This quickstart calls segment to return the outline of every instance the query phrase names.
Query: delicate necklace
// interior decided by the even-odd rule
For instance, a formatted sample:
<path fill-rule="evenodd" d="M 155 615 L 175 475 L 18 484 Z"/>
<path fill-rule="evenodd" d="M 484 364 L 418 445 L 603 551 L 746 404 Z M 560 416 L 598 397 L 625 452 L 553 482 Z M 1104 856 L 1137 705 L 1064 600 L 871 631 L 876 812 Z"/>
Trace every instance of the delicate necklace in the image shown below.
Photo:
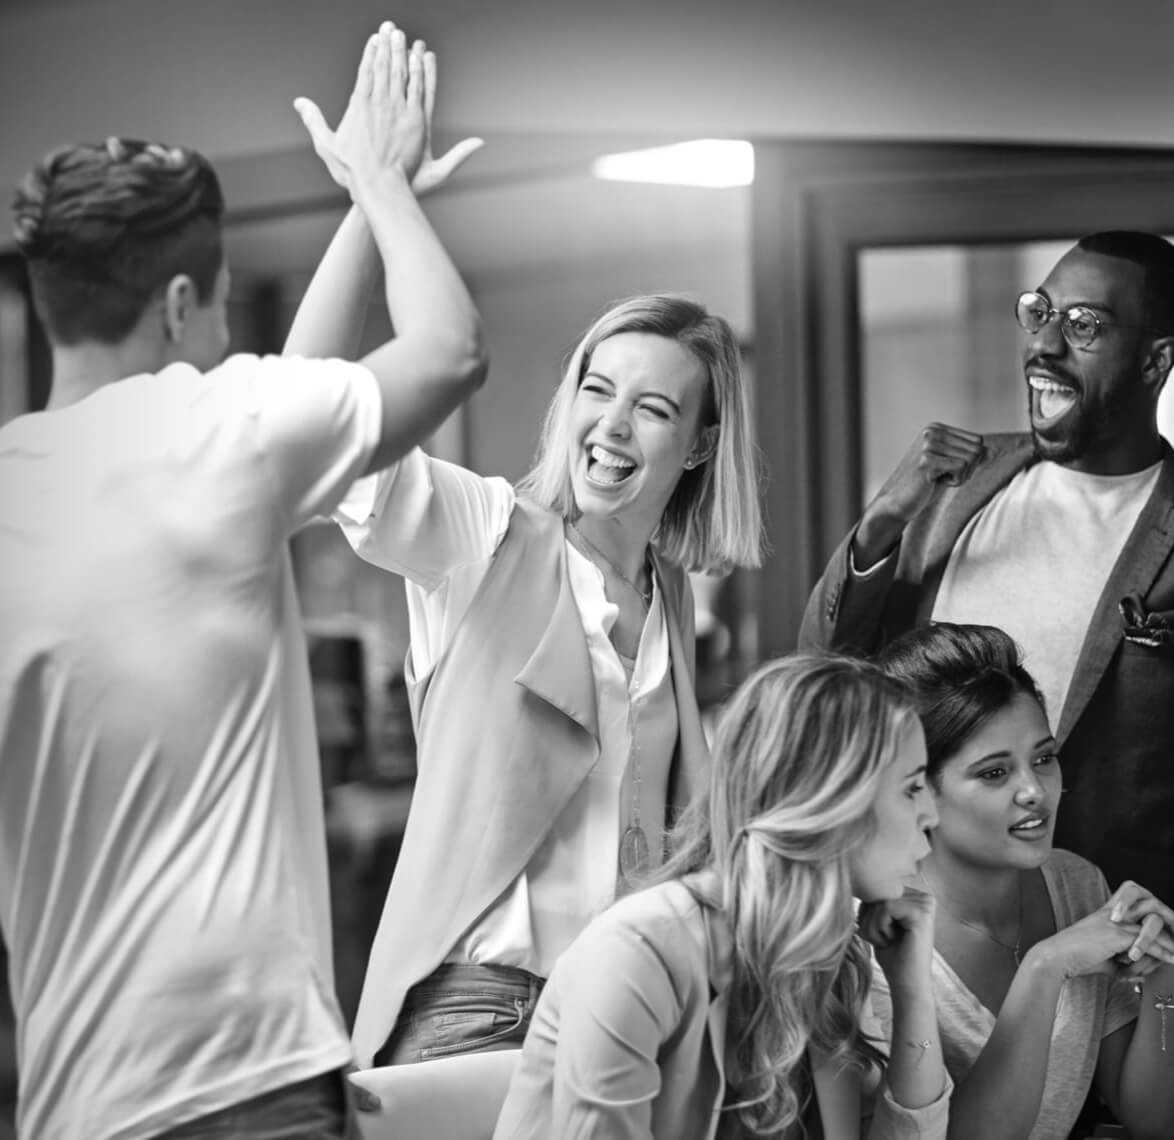
<path fill-rule="evenodd" d="M 647 591 L 641 590 L 637 584 L 620 570 L 616 564 L 581 532 L 573 522 L 568 522 L 568 534 L 572 542 L 589 561 L 596 562 L 596 557 L 602 561 L 611 572 L 639 598 L 645 610 L 650 607 L 653 593 L 651 575 L 649 575 L 649 586 Z"/>
<path fill-rule="evenodd" d="M 998 938 L 987 929 L 963 918 L 948 907 L 941 896 L 937 896 L 938 902 L 946 912 L 958 923 L 981 935 L 989 941 L 1012 953 L 1016 968 L 1021 964 L 1022 912 L 1023 895 L 1022 888 L 1022 878 L 1017 876 L 1018 894 L 1016 934 L 1015 941 L 1013 945 Z"/>
<path fill-rule="evenodd" d="M 642 780 L 637 700 L 629 700 L 627 713 L 630 745 L 629 759 L 632 772 L 632 800 L 629 815 L 629 823 L 621 835 L 618 860 L 621 874 L 626 883 L 635 886 L 648 869 L 650 861 L 650 849 L 648 836 L 642 825 L 641 800 Z M 648 592 L 643 591 L 617 567 L 613 561 L 593 543 L 573 523 L 567 521 L 567 537 L 588 560 L 597 565 L 592 552 L 609 568 L 616 577 L 639 597 L 645 612 L 650 608 L 652 594 L 652 582 L 650 574 Z"/>

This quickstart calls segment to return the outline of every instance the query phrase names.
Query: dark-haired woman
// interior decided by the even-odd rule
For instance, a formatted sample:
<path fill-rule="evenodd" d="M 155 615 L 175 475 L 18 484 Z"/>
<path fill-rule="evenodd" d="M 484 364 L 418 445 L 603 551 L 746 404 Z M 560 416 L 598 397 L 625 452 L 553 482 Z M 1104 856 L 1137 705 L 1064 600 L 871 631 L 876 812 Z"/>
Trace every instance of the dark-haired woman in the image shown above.
<path fill-rule="evenodd" d="M 1174 912 L 1137 884 L 1125 883 L 1112 896 L 1098 868 L 1071 853 L 1053 848 L 1051 838 L 1062 789 L 1058 757 L 1038 691 L 1010 637 L 997 628 L 942 624 L 915 630 L 888 645 L 880 661 L 889 674 L 914 688 L 926 734 L 929 778 L 940 818 L 922 874 L 936 901 L 933 978 L 943 1050 L 955 1086 L 950 1115 L 950 1140 L 997 1135 L 1002 1140 L 1061 1140 L 1068 1136 L 1092 1084 L 1134 1140 L 1170 1140 L 1174 1129 Z M 1140 1007 L 1134 980 L 1141 979 Z"/>

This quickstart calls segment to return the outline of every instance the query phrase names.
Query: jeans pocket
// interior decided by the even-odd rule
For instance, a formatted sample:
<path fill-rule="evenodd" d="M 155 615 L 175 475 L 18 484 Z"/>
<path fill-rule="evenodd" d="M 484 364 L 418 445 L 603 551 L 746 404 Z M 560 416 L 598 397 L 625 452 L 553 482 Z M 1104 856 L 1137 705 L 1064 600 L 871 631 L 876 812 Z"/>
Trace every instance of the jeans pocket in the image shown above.
<path fill-rule="evenodd" d="M 420 1060 L 480 1051 L 516 1039 L 520 1042 L 525 1030 L 527 1003 L 523 998 L 503 999 L 484 1002 L 471 1001 L 468 1007 L 461 1009 L 450 1008 L 427 1014 L 416 1013 L 416 1031 L 421 1038 Z"/>

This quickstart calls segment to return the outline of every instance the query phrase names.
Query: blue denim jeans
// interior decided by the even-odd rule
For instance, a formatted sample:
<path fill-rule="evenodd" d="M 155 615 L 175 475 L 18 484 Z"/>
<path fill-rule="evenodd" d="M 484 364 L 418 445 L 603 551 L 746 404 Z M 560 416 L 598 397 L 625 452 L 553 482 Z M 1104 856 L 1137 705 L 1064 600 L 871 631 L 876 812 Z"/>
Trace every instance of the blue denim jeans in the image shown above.
<path fill-rule="evenodd" d="M 373 1059 L 376 1066 L 412 1063 L 463 1054 L 520 1048 L 545 980 L 517 967 L 491 965 L 445 965 L 409 990 L 395 1030 Z"/>
<path fill-rule="evenodd" d="M 350 1099 L 349 1086 L 341 1072 L 335 1071 L 273 1091 L 185 1123 L 159 1134 L 153 1140 L 358 1140 L 359 1134 Z"/>

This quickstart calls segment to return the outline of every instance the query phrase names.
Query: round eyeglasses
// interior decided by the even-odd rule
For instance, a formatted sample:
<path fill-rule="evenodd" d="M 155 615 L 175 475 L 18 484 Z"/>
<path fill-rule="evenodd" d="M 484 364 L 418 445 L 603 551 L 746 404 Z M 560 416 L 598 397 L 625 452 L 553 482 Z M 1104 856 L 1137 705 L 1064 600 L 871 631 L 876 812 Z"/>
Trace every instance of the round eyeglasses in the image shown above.
<path fill-rule="evenodd" d="M 1047 298 L 1038 292 L 1026 291 L 1018 297 L 1015 310 L 1017 322 L 1028 333 L 1039 333 L 1054 317 L 1059 317 L 1062 334 L 1069 345 L 1076 348 L 1087 348 L 1095 341 L 1105 327 L 1149 329 L 1153 326 L 1123 324 L 1104 320 L 1093 309 L 1083 305 L 1076 305 L 1062 311 L 1053 308 Z"/>

